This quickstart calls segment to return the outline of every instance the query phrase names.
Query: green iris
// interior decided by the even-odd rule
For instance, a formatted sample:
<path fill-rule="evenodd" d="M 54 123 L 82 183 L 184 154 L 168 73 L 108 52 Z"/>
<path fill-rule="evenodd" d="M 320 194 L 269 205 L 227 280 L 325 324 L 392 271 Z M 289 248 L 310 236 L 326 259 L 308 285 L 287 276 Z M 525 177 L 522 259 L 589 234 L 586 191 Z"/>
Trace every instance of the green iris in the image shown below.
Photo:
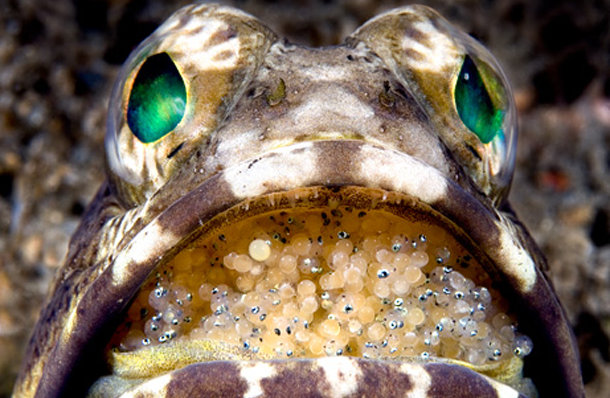
<path fill-rule="evenodd" d="M 186 103 L 186 88 L 181 76 L 169 55 L 165 53 L 161 53 L 149 57 L 141 67 L 135 79 L 130 96 L 127 112 L 127 122 L 132 131 L 141 142 L 148 143 L 156 141 L 172 131 L 184 117 Z"/>
<path fill-rule="evenodd" d="M 476 134 L 482 143 L 486 144 L 492 141 L 501 131 L 504 113 L 501 109 L 497 109 L 494 105 L 478 70 L 472 59 L 466 55 L 455 88 L 455 100 L 458 113 L 462 121 L 472 132 Z"/>

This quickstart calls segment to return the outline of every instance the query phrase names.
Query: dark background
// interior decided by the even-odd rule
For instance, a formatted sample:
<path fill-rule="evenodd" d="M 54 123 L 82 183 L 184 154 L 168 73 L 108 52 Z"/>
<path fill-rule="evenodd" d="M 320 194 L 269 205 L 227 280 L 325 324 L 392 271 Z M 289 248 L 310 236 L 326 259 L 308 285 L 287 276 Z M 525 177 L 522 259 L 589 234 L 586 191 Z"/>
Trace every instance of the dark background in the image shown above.
<path fill-rule="evenodd" d="M 104 177 L 102 148 L 107 100 L 116 71 L 134 46 L 186 1 L 102 0 L 0 0 L 0 398 L 10 394 L 20 356 L 49 284 L 64 255 L 67 243 L 83 212 Z M 510 200 L 549 258 L 555 286 L 575 328 L 580 347 L 588 398 L 605 397 L 610 389 L 610 113 L 610 2 L 606 0 L 511 0 L 489 1 L 464 0 L 460 1 L 420 1 L 438 9 L 446 17 L 487 45 L 500 61 L 513 85 L 519 110 L 520 134 L 516 172 Z M 408 3 L 404 1 L 339 0 L 333 1 L 243 1 L 229 2 L 252 13 L 295 42 L 313 45 L 334 45 L 364 21 L 383 10 Z"/>

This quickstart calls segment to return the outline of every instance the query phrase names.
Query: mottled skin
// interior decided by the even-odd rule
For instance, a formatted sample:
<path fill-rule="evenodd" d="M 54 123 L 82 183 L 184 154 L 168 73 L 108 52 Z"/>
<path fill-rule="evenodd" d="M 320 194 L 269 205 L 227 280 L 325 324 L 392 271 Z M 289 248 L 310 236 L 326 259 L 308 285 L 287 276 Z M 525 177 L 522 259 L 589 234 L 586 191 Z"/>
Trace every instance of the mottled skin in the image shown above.
<path fill-rule="evenodd" d="M 409 7 L 392 11 L 368 22 L 336 48 L 311 49 L 286 43 L 254 18 L 228 7 L 206 5 L 183 8 L 137 49 L 124 66 L 110 103 L 107 139 L 108 178 L 93 201 L 71 243 L 65 265 L 61 268 L 33 336 L 14 393 L 15 397 L 81 396 L 104 371 L 103 348 L 127 303 L 157 264 L 177 251 L 214 216 L 233 207 L 227 219 L 246 216 L 255 209 L 310 205 L 325 198 L 366 201 L 375 196 L 376 206 L 398 205 L 440 220 L 466 240 L 493 268 L 491 273 L 518 307 L 522 327 L 534 340 L 535 351 L 526 361 L 525 370 L 542 396 L 584 397 L 578 358 L 568 323 L 546 276 L 544 259 L 506 202 L 514 157 L 515 117 L 510 92 L 494 59 L 486 50 L 425 7 Z M 520 377 L 506 381 L 501 374 L 492 379 L 463 366 L 437 360 L 394 362 L 356 358 L 236 361 L 221 352 L 211 352 L 214 361 L 195 364 L 149 380 L 132 381 L 133 390 L 119 396 L 160 397 L 207 396 L 407 396 L 418 397 L 462 396 L 519 397 Z M 131 132 L 124 113 L 136 72 L 148 56 L 163 52 L 169 53 L 187 87 L 187 110 L 177 129 L 153 143 L 143 144 Z M 452 91 L 465 54 L 475 59 L 483 73 L 491 74 L 499 86 L 494 89 L 506 110 L 503 136 L 484 145 L 461 121 L 454 107 Z M 110 379 L 105 391 L 117 395 L 127 387 Z M 531 393 L 525 382 L 522 392 Z"/>

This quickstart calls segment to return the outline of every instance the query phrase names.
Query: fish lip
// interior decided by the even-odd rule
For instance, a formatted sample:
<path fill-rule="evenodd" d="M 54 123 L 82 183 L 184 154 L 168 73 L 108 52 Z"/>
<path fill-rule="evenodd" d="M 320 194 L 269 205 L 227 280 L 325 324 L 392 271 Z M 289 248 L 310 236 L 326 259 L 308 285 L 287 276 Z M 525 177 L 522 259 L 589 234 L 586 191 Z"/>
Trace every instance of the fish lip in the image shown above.
<path fill-rule="evenodd" d="M 146 380 L 137 380 L 132 384 L 123 384 L 120 391 L 112 390 L 112 396 L 119 398 L 138 396 L 170 397 L 197 396 L 232 396 L 299 397 L 322 396 L 326 397 L 341 396 L 366 396 L 385 397 L 406 396 L 410 393 L 419 392 L 421 396 L 434 397 L 452 396 L 467 385 L 468 396 L 487 397 L 527 397 L 514 388 L 460 364 L 444 362 L 440 360 L 414 361 L 402 361 L 339 356 L 334 357 L 302 358 L 250 361 L 219 361 L 195 363 Z M 92 396 L 105 397 L 104 388 L 117 388 L 117 379 L 106 378 L 100 383 Z"/>
<path fill-rule="evenodd" d="M 481 262 L 485 261 L 485 254 L 476 249 L 471 242 L 467 242 L 468 238 L 459 232 L 459 228 L 451 228 L 449 220 L 438 221 L 442 216 L 426 204 L 406 195 L 377 189 L 349 186 L 332 188 L 322 187 L 299 188 L 286 192 L 264 195 L 241 203 L 225 212 L 218 215 L 201 226 L 189 237 L 182 240 L 180 244 L 174 247 L 171 257 L 202 235 L 207 235 L 220 229 L 225 225 L 231 224 L 272 211 L 287 210 L 302 208 L 313 209 L 328 207 L 329 202 L 337 203 L 341 206 L 349 206 L 358 209 L 383 210 L 400 217 L 411 216 L 415 222 L 430 222 L 451 230 L 455 239 Z M 425 360 L 417 356 L 409 357 L 378 359 L 371 360 L 380 369 L 387 363 L 390 368 L 403 364 L 425 367 L 434 364 L 446 366 L 444 373 L 455 373 L 461 378 L 464 370 L 455 370 L 457 367 L 467 369 L 469 374 L 476 373 L 481 380 L 487 381 L 497 388 L 513 388 L 488 377 L 484 371 L 495 366 L 475 367 L 462 361 L 432 357 Z M 216 366 L 222 368 L 228 365 L 224 362 L 228 362 L 235 366 L 249 366 L 256 363 L 280 363 L 296 361 L 315 362 L 321 358 L 291 358 L 287 359 L 248 359 L 230 360 L 226 359 L 202 362 L 188 361 L 189 370 L 183 371 L 181 366 L 169 371 L 164 376 L 177 375 L 182 379 L 184 374 L 197 374 L 216 373 Z M 163 375 L 155 374 L 130 390 L 133 394 L 145 391 L 148 387 L 164 380 Z M 120 371 L 114 375 L 124 379 L 141 377 L 132 375 L 128 372 Z M 181 340 L 170 343 L 176 346 L 184 344 Z M 364 360 L 368 362 L 367 358 L 352 357 L 357 361 Z M 199 367 L 205 368 L 206 372 L 199 372 Z"/>
<path fill-rule="evenodd" d="M 80 348 L 89 348 L 89 352 L 99 350 L 99 344 L 104 345 L 112 329 L 111 325 L 125 308 L 131 298 L 162 259 L 170 253 L 186 237 L 216 215 L 251 198 L 267 194 L 314 186 L 336 187 L 351 186 L 371 188 L 408 195 L 429 206 L 459 226 L 486 254 L 514 291 L 519 292 L 528 303 L 530 312 L 549 317 L 536 325 L 558 324 L 562 328 L 567 327 L 563 314 L 555 298 L 547 293 L 551 290 L 536 268 L 531 269 L 535 282 L 531 290 L 524 289 L 518 274 L 514 277 L 501 266 L 511 262 L 512 254 L 526 252 L 520 241 L 501 241 L 500 231 L 508 232 L 500 214 L 488 203 L 481 202 L 476 193 L 458 184 L 444 173 L 409 155 L 365 142 L 349 141 L 317 141 L 291 145 L 263 155 L 256 159 L 234 165 L 215 174 L 159 213 L 154 220 L 135 233 L 130 242 L 97 277 L 77 305 L 76 311 L 84 316 L 75 317 L 69 333 L 71 339 L 56 349 L 68 363 L 76 363 L 84 357 Z M 53 369 L 43 375 L 40 382 L 69 379 L 71 370 L 53 365 Z M 552 334 L 549 346 L 560 347 L 571 344 L 565 334 L 571 336 L 569 331 L 558 337 Z M 320 159 L 316 168 L 303 168 L 303 162 Z M 357 169 L 351 159 L 357 153 L 362 163 Z M 513 245 L 508 249 L 500 244 Z M 77 345 L 68 347 L 69 342 Z"/>

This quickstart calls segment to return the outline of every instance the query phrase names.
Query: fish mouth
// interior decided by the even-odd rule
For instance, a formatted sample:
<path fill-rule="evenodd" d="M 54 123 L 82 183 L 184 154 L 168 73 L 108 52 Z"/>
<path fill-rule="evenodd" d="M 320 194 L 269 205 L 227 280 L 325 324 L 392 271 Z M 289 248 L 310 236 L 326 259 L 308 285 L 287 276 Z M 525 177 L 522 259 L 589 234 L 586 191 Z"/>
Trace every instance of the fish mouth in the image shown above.
<path fill-rule="evenodd" d="M 496 377 L 514 384 L 520 380 L 522 360 L 531 351 L 531 339 L 519 333 L 517 315 L 501 292 L 497 276 L 485 254 L 458 228 L 429 206 L 403 194 L 361 187 L 311 187 L 259 197 L 238 205 L 214 217 L 174 249 L 174 253 L 162 262 L 139 290 L 107 348 L 107 354 L 115 383 L 140 384 L 142 380 L 154 379 L 191 365 L 224 361 L 236 361 L 253 364 L 341 356 L 369 359 L 381 362 L 458 365 L 492 378 Z M 202 366 L 201 372 L 209 372 L 210 366 Z"/>
<path fill-rule="evenodd" d="M 340 376 L 362 381 L 391 373 L 412 388 L 421 374 L 442 379 L 447 392 L 461 384 L 536 395 L 532 382 L 522 376 L 523 363 L 532 348 L 531 338 L 519 328 L 523 310 L 518 304 L 518 294 L 494 263 L 498 238 L 489 208 L 472 199 L 462 188 L 431 172 L 445 183 L 442 196 L 428 187 L 416 191 L 346 183 L 308 184 L 283 190 L 265 180 L 267 192 L 242 198 L 221 211 L 208 210 L 212 215 L 206 219 L 194 209 L 190 216 L 200 222 L 179 226 L 188 233 L 174 231 L 174 241 L 156 243 L 161 254 L 131 298 L 105 351 L 111 375 L 98 379 L 88 396 L 97 397 L 138 394 L 164 386 L 168 396 L 179 396 L 195 378 L 201 386 L 212 376 L 222 373 L 234 392 L 250 377 L 245 392 L 265 378 L 284 377 L 283 389 L 289 388 L 291 380 L 307 380 L 320 391 L 333 384 L 331 369 L 348 369 Z M 261 166 L 271 157 L 241 166 L 244 173 Z M 179 201 L 161 215 L 159 222 L 171 212 L 188 207 Z M 480 213 L 488 218 L 471 219 Z M 418 168 L 431 168 L 416 161 Z M 436 195 L 435 201 L 423 199 Z"/>

